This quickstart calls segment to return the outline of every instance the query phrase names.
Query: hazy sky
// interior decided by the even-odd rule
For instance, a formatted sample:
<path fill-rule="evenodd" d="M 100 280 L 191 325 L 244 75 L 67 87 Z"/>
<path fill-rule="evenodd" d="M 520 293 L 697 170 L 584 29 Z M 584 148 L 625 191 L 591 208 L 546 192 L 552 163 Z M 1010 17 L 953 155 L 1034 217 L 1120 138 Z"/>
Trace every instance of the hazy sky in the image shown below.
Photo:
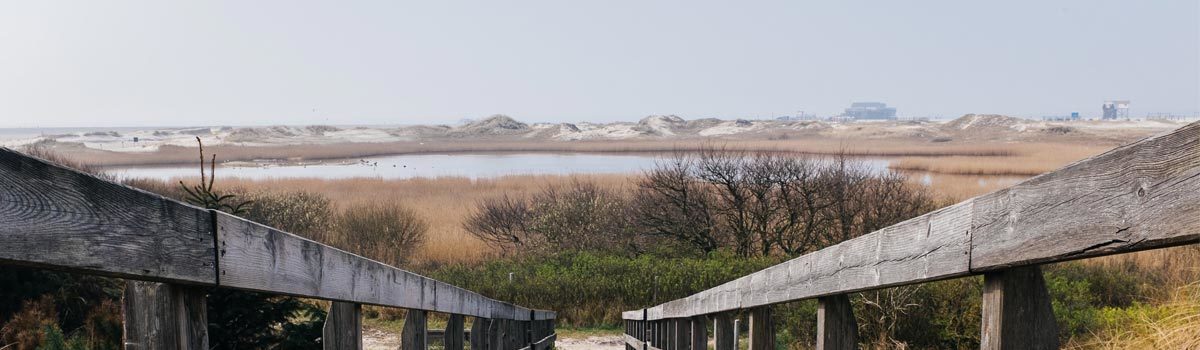
<path fill-rule="evenodd" d="M 1033 116 L 1079 112 L 1097 116 L 1103 99 L 1131 99 L 1133 115 L 1155 112 L 1194 113 L 1200 110 L 1200 1 L 723 1 L 325 1 L 62 1 L 0 0 L 0 127 L 441 123 L 502 113 L 527 121 L 635 120 L 650 114 L 675 114 L 688 118 L 786 115 L 802 110 L 824 115 L 836 113 L 854 101 L 882 101 L 894 106 L 905 116 L 955 116 L 965 113 L 998 113 Z"/>

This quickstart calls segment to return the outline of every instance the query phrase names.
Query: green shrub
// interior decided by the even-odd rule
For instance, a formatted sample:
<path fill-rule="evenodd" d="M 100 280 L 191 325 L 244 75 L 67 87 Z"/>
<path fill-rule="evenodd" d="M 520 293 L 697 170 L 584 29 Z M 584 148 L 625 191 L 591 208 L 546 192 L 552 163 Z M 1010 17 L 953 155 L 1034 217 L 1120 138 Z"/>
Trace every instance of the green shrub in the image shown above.
<path fill-rule="evenodd" d="M 559 324 L 581 326 L 614 326 L 620 324 L 620 313 L 625 310 L 643 307 L 686 296 L 777 263 L 779 259 L 765 258 L 740 258 L 728 253 L 720 252 L 701 257 L 667 257 L 645 254 L 633 258 L 616 254 L 585 252 L 562 252 L 555 254 L 532 257 L 516 257 L 494 260 L 475 266 L 459 264 L 442 266 L 428 273 L 432 277 L 498 299 L 521 305 L 559 311 Z"/>
<path fill-rule="evenodd" d="M 429 224 L 412 210 L 395 202 L 387 202 L 358 205 L 345 209 L 337 216 L 336 223 L 338 235 L 325 242 L 342 249 L 378 260 L 393 266 L 404 266 L 425 240 Z"/>

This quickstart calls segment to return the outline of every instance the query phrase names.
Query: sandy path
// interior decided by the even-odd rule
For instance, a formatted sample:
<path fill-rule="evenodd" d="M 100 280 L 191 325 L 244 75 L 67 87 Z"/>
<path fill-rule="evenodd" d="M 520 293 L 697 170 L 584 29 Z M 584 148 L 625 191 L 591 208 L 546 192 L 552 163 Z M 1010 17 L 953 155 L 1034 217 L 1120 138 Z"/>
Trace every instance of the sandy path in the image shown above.
<path fill-rule="evenodd" d="M 556 342 L 556 348 L 566 350 L 618 350 L 623 348 L 622 344 L 623 338 L 620 336 L 591 336 L 586 338 L 570 338 L 558 339 Z M 400 345 L 400 338 L 398 334 L 375 329 L 363 328 L 363 348 L 366 350 L 391 350 L 398 349 Z"/>
<path fill-rule="evenodd" d="M 591 336 L 586 338 L 574 338 L 558 339 L 555 344 L 557 349 L 572 350 L 616 350 L 623 349 L 623 336 Z"/>

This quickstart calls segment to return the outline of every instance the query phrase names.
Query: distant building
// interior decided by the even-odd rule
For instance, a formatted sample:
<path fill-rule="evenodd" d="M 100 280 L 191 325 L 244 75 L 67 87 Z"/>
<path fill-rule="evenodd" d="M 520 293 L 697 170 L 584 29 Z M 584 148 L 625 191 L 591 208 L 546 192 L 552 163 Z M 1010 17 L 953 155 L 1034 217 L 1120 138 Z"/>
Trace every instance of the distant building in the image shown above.
<path fill-rule="evenodd" d="M 1130 101 L 1126 100 L 1111 100 L 1103 102 L 1102 109 L 1103 113 L 1102 118 L 1104 120 L 1108 120 L 1129 119 L 1129 109 Z"/>
<path fill-rule="evenodd" d="M 875 102 L 854 102 L 843 114 L 844 117 L 859 120 L 896 120 L 896 108 L 888 107 L 885 103 Z"/>
<path fill-rule="evenodd" d="M 1065 115 L 1048 116 L 1044 116 L 1041 118 L 1045 121 L 1077 121 L 1081 120 L 1081 116 L 1080 116 L 1079 112 L 1072 112 L 1069 116 Z"/>
<path fill-rule="evenodd" d="M 782 121 L 810 121 L 819 120 L 819 117 L 816 115 L 811 113 L 807 113 L 803 111 L 799 111 L 795 116 L 782 116 L 775 119 Z"/>
<path fill-rule="evenodd" d="M 1185 115 L 1178 114 L 1164 113 L 1151 113 L 1146 116 L 1146 120 L 1155 120 L 1178 121 L 1183 121 L 1187 120 L 1192 119 Z"/>

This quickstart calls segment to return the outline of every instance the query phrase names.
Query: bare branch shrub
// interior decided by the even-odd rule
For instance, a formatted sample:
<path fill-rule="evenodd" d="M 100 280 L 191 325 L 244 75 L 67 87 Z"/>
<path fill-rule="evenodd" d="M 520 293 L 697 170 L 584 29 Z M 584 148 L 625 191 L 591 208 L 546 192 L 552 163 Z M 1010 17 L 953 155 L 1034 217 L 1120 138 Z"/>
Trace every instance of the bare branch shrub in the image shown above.
<path fill-rule="evenodd" d="M 678 154 L 649 171 L 641 179 L 633 200 L 635 229 L 646 235 L 670 237 L 705 252 L 727 247 L 742 256 L 798 255 L 865 234 L 934 209 L 935 204 L 926 188 L 910 183 L 905 176 L 891 171 L 880 172 L 843 154 L 830 160 L 772 154 L 751 154 L 708 147 L 694 155 Z"/>
<path fill-rule="evenodd" d="M 712 252 L 721 247 L 723 237 L 719 234 L 721 230 L 715 213 L 716 199 L 708 187 L 693 175 L 694 159 L 686 154 L 678 154 L 674 158 L 661 162 L 653 169 L 647 172 L 641 179 L 633 199 L 633 219 L 638 230 L 645 234 L 670 238 L 686 243 L 703 252 Z"/>
<path fill-rule="evenodd" d="M 464 224 L 464 228 L 475 237 L 489 244 L 510 249 L 513 248 L 533 245 L 531 233 L 527 226 L 531 213 L 528 201 L 523 198 L 517 198 L 506 194 L 499 197 L 485 199 L 477 203 L 474 213 L 470 215 Z"/>
<path fill-rule="evenodd" d="M 573 250 L 604 250 L 637 249 L 636 238 L 632 233 L 628 219 L 629 200 L 627 195 L 601 187 L 591 182 L 577 180 L 566 186 L 549 186 L 528 197 L 518 197 L 506 195 L 481 201 L 464 226 L 467 231 L 484 241 L 508 250 L 522 249 L 531 250 L 568 249 Z"/>

